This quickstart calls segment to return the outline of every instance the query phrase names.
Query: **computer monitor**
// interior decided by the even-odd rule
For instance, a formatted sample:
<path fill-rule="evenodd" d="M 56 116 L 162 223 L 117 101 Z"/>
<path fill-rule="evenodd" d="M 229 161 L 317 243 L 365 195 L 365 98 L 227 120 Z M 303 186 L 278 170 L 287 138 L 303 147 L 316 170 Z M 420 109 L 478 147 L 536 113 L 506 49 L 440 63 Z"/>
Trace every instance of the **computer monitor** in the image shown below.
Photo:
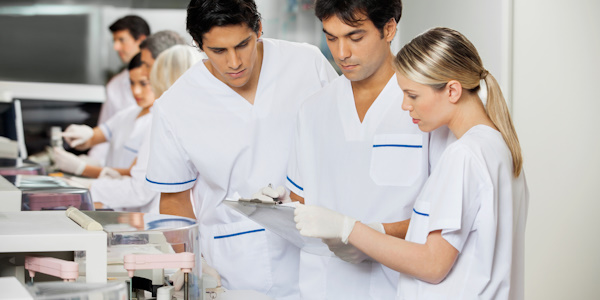
<path fill-rule="evenodd" d="M 19 158 L 27 158 L 28 154 L 25 145 L 21 104 L 20 100 L 14 100 L 7 102 L 0 102 L 0 135 L 11 140 L 18 141 Z"/>

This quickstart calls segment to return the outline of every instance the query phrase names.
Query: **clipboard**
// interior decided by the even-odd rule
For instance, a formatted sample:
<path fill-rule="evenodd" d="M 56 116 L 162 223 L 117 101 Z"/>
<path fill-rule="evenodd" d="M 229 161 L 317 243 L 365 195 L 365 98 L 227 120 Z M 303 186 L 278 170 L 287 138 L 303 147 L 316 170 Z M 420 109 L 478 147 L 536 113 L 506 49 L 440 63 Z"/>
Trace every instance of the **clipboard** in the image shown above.
<path fill-rule="evenodd" d="M 273 203 L 261 203 L 226 199 L 222 202 L 229 207 L 242 214 L 284 239 L 290 242 L 299 248 L 308 253 L 324 256 L 334 256 L 333 252 L 328 249 L 327 245 L 322 242 L 321 239 L 301 236 L 297 229 L 294 219 L 294 207 L 292 203 L 277 204 Z"/>

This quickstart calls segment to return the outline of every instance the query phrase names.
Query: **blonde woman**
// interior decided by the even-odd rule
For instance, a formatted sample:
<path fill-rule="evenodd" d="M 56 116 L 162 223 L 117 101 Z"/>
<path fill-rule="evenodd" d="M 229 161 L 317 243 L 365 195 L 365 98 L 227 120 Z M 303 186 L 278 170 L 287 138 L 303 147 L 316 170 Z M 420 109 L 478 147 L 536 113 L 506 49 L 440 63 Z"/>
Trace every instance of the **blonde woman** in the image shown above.
<path fill-rule="evenodd" d="M 321 238 L 338 238 L 353 245 L 375 260 L 401 273 L 396 299 L 520 299 L 524 298 L 523 279 L 524 234 L 528 203 L 528 191 L 522 168 L 522 157 L 518 139 L 500 88 L 493 76 L 484 67 L 476 49 L 462 34 L 447 28 L 434 28 L 417 37 L 401 49 L 394 61 L 398 82 L 404 93 L 403 109 L 407 110 L 421 130 L 429 132 L 444 125 L 448 126 L 458 140 L 447 147 L 416 201 L 405 241 L 382 234 L 360 222 L 321 207 L 299 205 L 296 209 L 296 223 L 302 235 Z M 485 107 L 477 93 L 483 80 L 487 86 L 488 98 Z"/>
<path fill-rule="evenodd" d="M 136 211 L 158 213 L 160 193 L 148 189 L 145 185 L 145 177 L 150 147 L 150 127 L 148 127 L 143 138 L 137 158 L 131 169 L 131 176 L 124 176 L 120 178 L 101 178 L 93 181 L 90 188 L 91 195 L 97 207 L 107 207 L 118 210 Z M 154 95 L 158 98 L 184 73 L 193 65 L 202 59 L 202 55 L 192 47 L 184 45 L 176 45 L 162 52 L 157 58 L 150 73 L 150 81 Z"/>

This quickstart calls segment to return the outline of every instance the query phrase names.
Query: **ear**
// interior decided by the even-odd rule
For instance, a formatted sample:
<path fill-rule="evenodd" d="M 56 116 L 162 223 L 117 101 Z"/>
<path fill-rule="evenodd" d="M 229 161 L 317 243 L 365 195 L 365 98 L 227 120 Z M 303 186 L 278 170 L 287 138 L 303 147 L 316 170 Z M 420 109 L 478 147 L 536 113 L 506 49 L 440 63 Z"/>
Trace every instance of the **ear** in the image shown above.
<path fill-rule="evenodd" d="M 461 97 L 462 93 L 462 86 L 460 82 L 456 80 L 452 80 L 447 83 L 446 87 L 446 91 L 448 98 L 451 103 L 456 104 Z"/>
<path fill-rule="evenodd" d="M 387 42 L 391 42 L 393 39 L 396 33 L 397 29 L 397 23 L 394 18 L 390 18 L 390 20 L 384 25 L 383 30 L 383 37 Z"/>
<path fill-rule="evenodd" d="M 146 35 L 142 34 L 141 34 L 136 41 L 138 45 L 142 43 L 147 37 Z"/>
<path fill-rule="evenodd" d="M 257 34 L 257 38 L 260 39 L 262 37 L 263 33 L 263 28 L 262 23 L 263 22 L 259 21 L 259 28 Z"/>

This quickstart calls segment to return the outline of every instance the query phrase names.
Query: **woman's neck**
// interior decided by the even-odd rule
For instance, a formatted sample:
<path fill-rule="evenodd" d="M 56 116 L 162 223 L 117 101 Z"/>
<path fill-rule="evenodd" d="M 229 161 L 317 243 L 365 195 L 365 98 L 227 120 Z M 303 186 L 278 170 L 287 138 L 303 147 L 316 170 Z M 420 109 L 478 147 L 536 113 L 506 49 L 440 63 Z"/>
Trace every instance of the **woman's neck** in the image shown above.
<path fill-rule="evenodd" d="M 448 125 L 449 128 L 458 140 L 468 131 L 475 126 L 480 125 L 485 125 L 497 130 L 497 129 L 487 114 L 484 106 L 478 95 L 464 94 L 462 96 L 456 105 L 458 105 L 454 115 Z"/>

